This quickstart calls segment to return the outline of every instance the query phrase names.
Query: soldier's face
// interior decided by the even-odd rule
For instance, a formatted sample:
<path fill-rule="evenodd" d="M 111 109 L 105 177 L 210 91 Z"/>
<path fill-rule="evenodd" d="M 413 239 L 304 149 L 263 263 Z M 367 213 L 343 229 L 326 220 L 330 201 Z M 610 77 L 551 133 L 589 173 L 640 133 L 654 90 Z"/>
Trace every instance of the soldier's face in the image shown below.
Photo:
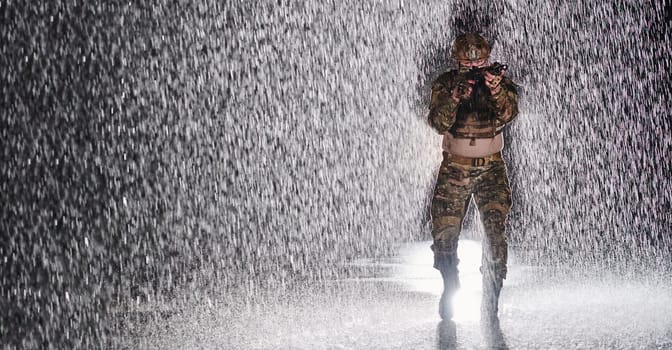
<path fill-rule="evenodd" d="M 479 68 L 484 67 L 487 65 L 488 58 L 482 58 L 484 59 L 474 60 L 459 60 L 459 67 L 467 70 L 473 67 Z"/>

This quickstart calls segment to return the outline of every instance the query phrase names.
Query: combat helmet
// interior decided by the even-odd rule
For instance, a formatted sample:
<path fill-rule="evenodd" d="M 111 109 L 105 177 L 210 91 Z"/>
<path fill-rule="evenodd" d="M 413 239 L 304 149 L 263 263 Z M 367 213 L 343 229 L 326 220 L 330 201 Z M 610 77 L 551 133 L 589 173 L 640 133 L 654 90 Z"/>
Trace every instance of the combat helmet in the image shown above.
<path fill-rule="evenodd" d="M 490 56 L 491 49 L 485 38 L 476 33 L 466 33 L 458 36 L 453 43 L 451 55 L 453 59 L 460 61 L 465 60 L 474 61 L 487 58 Z"/>

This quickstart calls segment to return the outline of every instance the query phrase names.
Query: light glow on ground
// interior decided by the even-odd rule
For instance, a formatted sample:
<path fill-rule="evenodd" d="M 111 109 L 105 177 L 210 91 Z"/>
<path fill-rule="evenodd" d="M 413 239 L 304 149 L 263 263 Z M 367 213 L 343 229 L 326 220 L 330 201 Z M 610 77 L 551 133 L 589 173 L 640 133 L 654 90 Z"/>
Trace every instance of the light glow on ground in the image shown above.
<path fill-rule="evenodd" d="M 482 296 L 482 285 L 481 274 L 479 270 L 481 264 L 482 246 L 478 241 L 464 239 L 459 241 L 458 247 L 459 267 L 459 274 L 461 285 L 453 300 L 455 314 L 453 318 L 454 322 L 478 322 L 480 318 L 480 307 Z M 403 260 L 398 269 L 397 276 L 411 291 L 426 292 L 437 296 L 437 304 L 443 289 L 443 285 L 440 273 L 433 266 L 433 254 L 430 248 L 432 242 L 422 242 L 404 247 L 400 254 Z"/>

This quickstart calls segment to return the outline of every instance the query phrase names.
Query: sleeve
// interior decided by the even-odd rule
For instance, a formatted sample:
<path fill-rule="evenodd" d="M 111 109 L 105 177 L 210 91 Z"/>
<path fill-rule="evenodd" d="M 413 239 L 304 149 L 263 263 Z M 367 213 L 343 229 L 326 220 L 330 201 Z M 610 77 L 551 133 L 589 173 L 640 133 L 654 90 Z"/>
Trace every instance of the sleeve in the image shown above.
<path fill-rule="evenodd" d="M 511 123 L 518 115 L 518 91 L 516 84 L 511 81 L 509 77 L 503 77 L 501 84 L 501 88 L 498 93 L 497 93 L 492 96 L 495 102 L 496 119 L 503 124 Z"/>
<path fill-rule="evenodd" d="M 446 133 L 452 126 L 455 121 L 457 111 L 459 103 L 453 100 L 450 79 L 446 79 L 441 77 L 433 83 L 428 118 L 429 124 L 440 134 Z"/>

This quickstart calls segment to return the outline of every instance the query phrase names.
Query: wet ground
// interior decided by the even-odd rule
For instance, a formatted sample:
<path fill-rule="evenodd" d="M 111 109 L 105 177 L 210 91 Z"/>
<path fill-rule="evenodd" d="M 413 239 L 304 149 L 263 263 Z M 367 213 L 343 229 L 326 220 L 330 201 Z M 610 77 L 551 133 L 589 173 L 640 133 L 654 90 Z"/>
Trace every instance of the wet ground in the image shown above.
<path fill-rule="evenodd" d="M 145 325 L 141 335 L 134 339 L 131 347 L 159 349 L 507 349 L 672 349 L 672 281 L 656 276 L 617 277 L 613 275 L 597 280 L 593 278 L 570 278 L 556 272 L 517 264 L 514 254 L 500 300 L 500 327 L 484 326 L 480 321 L 481 278 L 479 271 L 481 246 L 477 241 L 461 240 L 460 245 L 460 273 L 462 286 L 454 301 L 456 315 L 453 322 L 441 322 L 437 310 L 441 284 L 440 275 L 431 267 L 432 259 L 429 242 L 414 243 L 402 247 L 398 256 L 384 262 L 364 260 L 353 263 L 351 268 L 364 271 L 361 278 L 337 280 L 318 285 L 304 286 L 290 291 L 269 291 L 252 302 L 234 301 L 250 299 L 230 297 L 226 304 L 211 300 L 187 310 Z"/>

